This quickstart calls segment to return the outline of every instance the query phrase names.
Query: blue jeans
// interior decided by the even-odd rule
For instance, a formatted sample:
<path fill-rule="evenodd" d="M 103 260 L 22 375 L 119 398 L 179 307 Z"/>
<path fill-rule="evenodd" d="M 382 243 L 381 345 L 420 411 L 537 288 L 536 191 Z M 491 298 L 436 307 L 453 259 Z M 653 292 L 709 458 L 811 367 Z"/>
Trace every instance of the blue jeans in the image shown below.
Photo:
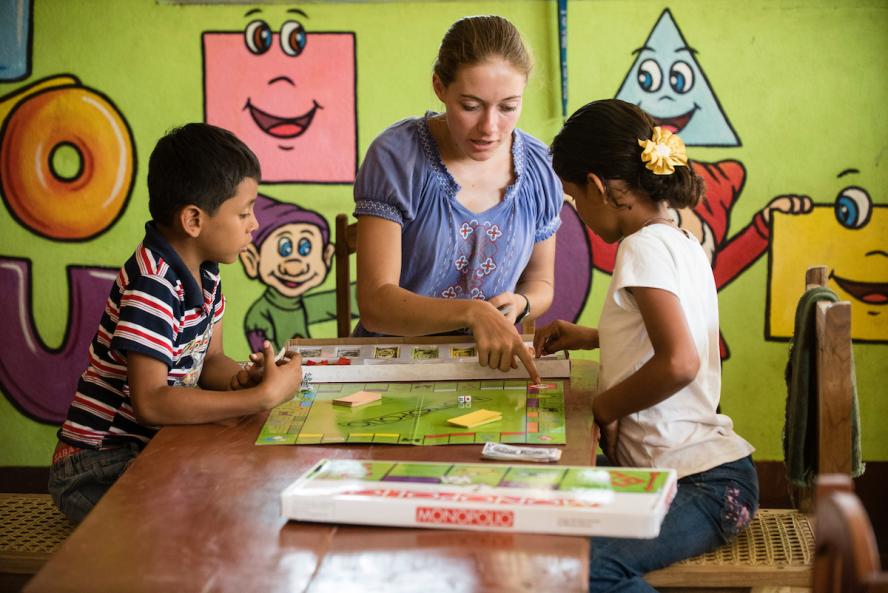
<path fill-rule="evenodd" d="M 591 538 L 589 592 L 651 592 L 655 591 L 643 578 L 646 573 L 711 550 L 731 540 L 749 524 L 758 507 L 758 479 L 751 456 L 679 479 L 677 493 L 665 517 L 658 537 L 654 539 Z"/>
<path fill-rule="evenodd" d="M 72 522 L 79 523 L 116 481 L 142 449 L 137 443 L 129 443 L 122 446 L 105 450 L 85 449 L 62 459 L 51 466 L 48 489 L 56 505 Z"/>

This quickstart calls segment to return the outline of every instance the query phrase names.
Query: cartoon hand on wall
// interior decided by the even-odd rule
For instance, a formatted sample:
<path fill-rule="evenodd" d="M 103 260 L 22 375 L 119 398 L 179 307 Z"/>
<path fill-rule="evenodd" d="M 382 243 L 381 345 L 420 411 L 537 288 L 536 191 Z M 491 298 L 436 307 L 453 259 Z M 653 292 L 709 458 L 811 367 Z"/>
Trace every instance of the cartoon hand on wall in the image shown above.
<path fill-rule="evenodd" d="M 803 195 L 781 195 L 771 200 L 768 204 L 761 212 L 766 224 L 770 224 L 771 213 L 775 211 L 793 215 L 798 214 L 803 214 L 811 212 L 813 208 L 813 202 L 809 196 Z"/>

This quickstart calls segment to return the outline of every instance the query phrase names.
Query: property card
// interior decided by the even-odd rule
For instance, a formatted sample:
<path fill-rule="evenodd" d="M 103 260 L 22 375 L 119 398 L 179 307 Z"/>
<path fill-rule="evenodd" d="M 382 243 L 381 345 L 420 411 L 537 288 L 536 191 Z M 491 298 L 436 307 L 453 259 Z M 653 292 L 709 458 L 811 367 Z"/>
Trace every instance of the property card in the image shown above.
<path fill-rule="evenodd" d="M 352 407 L 356 407 L 378 401 L 381 399 L 381 393 L 364 391 L 360 391 L 351 395 L 335 399 L 331 402 L 335 405 L 338 405 Z"/>

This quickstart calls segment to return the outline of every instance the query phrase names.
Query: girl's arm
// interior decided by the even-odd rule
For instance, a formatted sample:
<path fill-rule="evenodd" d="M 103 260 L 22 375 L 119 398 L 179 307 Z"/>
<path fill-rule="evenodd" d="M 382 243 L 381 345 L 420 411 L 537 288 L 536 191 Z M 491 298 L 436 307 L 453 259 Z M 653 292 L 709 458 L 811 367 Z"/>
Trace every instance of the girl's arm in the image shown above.
<path fill-rule="evenodd" d="M 608 424 L 627 415 L 650 407 L 666 399 L 690 383 L 696 376 L 701 363 L 685 317 L 677 296 L 671 292 L 655 288 L 633 287 L 628 289 L 636 300 L 654 351 L 654 356 L 633 374 L 596 397 L 593 403 L 593 414 L 600 425 Z"/>

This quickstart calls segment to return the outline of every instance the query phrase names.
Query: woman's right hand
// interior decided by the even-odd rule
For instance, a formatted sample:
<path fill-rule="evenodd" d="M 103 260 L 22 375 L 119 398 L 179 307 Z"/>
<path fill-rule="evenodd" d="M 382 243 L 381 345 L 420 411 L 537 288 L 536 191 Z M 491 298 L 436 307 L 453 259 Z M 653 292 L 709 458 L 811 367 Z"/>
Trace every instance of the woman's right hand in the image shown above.
<path fill-rule="evenodd" d="M 536 330 L 534 337 L 534 352 L 537 357 L 553 354 L 561 350 L 591 349 L 598 347 L 598 333 L 596 329 L 583 327 L 563 320 L 556 320 Z"/>
<path fill-rule="evenodd" d="M 259 388 L 264 395 L 265 407 L 269 409 L 289 400 L 298 392 L 302 382 L 301 355 L 297 353 L 289 353 L 276 363 L 274 350 L 269 341 L 265 341 L 261 354 L 262 377 Z"/>
<path fill-rule="evenodd" d="M 476 348 L 481 366 L 498 369 L 504 372 L 512 368 L 517 368 L 516 357 L 520 360 L 527 370 L 531 381 L 535 384 L 542 382 L 534 361 L 531 350 L 527 347 L 513 324 L 514 315 L 505 315 L 490 302 L 477 300 L 471 302 L 476 303 L 469 325 L 476 343 Z"/>

